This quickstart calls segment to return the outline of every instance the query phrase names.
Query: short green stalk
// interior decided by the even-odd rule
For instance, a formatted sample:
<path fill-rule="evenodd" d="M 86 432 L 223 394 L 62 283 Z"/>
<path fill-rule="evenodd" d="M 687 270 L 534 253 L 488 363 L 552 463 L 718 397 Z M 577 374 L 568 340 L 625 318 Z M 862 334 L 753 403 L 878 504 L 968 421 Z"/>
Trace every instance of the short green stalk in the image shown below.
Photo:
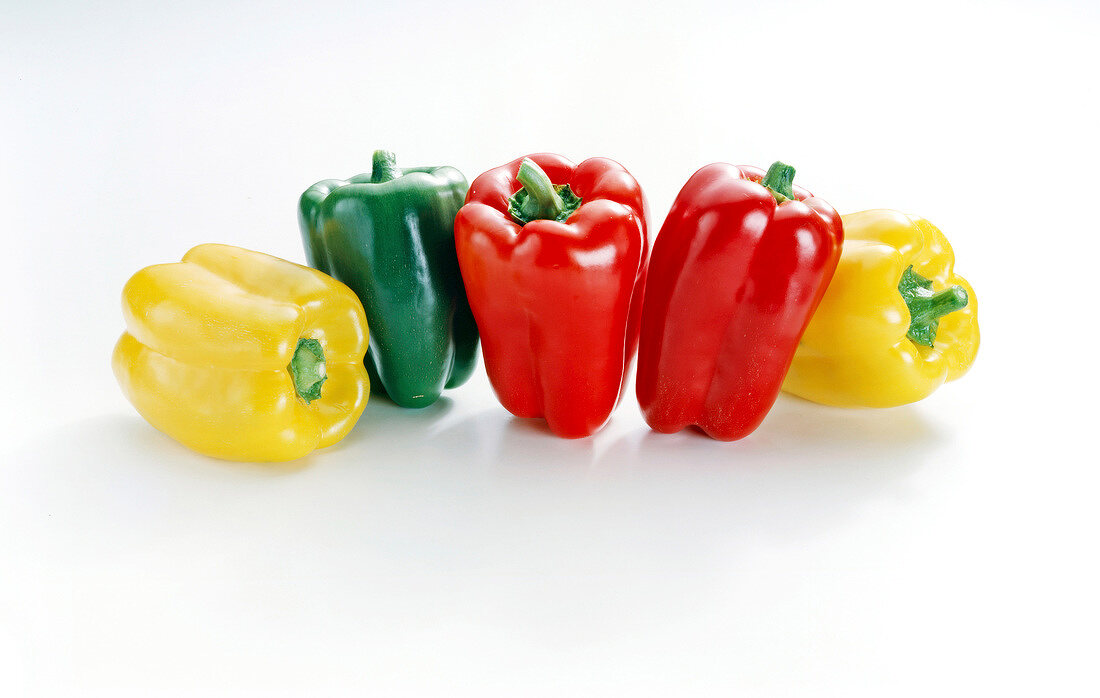
<path fill-rule="evenodd" d="M 389 151 L 381 150 L 376 150 L 373 155 L 371 178 L 371 183 L 382 183 L 387 182 L 402 176 L 401 170 L 397 167 L 395 154 Z"/>
<path fill-rule="evenodd" d="M 509 213 L 518 224 L 525 225 L 534 220 L 546 220 L 565 221 L 581 205 L 582 200 L 573 193 L 568 184 L 555 186 L 545 172 L 531 158 L 524 158 L 517 174 L 516 179 L 524 186 L 509 199 Z"/>
<path fill-rule="evenodd" d="M 324 354 L 320 343 L 317 339 L 305 338 L 300 338 L 296 350 L 288 367 L 292 377 L 296 392 L 307 404 L 321 397 L 321 385 L 327 380 Z"/>
<path fill-rule="evenodd" d="M 793 185 L 793 179 L 795 175 L 795 168 L 776 160 L 770 167 L 760 183 L 771 192 L 777 203 L 782 203 L 794 198 Z"/>
<path fill-rule="evenodd" d="M 938 328 L 939 318 L 963 308 L 968 304 L 968 295 L 963 287 L 956 285 L 937 292 L 932 290 L 932 281 L 914 272 L 910 265 L 902 275 L 898 288 L 909 309 L 911 321 L 907 335 L 909 339 L 918 344 L 933 348 Z"/>

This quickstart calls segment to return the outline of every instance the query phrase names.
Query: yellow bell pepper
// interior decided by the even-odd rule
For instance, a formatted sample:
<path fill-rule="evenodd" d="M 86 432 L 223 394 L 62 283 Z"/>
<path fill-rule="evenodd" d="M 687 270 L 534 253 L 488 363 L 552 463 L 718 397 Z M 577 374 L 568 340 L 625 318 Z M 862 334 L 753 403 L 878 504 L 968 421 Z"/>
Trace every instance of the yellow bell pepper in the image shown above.
<path fill-rule="evenodd" d="M 976 297 L 968 282 L 953 273 L 954 253 L 943 233 L 926 220 L 889 210 L 872 210 L 842 216 L 845 238 L 840 262 L 823 298 L 805 332 L 783 386 L 783 390 L 815 402 L 844 407 L 887 407 L 910 403 L 925 398 L 945 382 L 961 377 L 973 363 L 979 346 Z"/>
<path fill-rule="evenodd" d="M 285 462 L 340 441 L 356 423 L 369 397 L 369 382 L 363 361 L 368 342 L 368 330 L 361 302 L 348 287 L 318 271 L 268 255 L 225 245 L 203 244 L 187 252 L 182 262 L 150 266 L 133 275 L 123 290 L 123 306 L 127 329 L 115 347 L 112 368 L 125 395 L 147 422 L 199 453 L 230 460 Z"/>

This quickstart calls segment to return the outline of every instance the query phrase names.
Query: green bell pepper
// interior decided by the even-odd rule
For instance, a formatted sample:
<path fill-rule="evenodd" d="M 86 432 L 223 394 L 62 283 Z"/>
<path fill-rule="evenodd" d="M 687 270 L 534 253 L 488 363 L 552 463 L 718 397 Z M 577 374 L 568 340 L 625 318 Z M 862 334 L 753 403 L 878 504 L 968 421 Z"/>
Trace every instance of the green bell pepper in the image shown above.
<path fill-rule="evenodd" d="M 398 169 L 392 152 L 375 151 L 372 172 L 345 180 L 321 180 L 302 194 L 299 207 L 299 222 L 309 264 L 345 283 L 358 295 L 365 309 L 370 334 L 366 365 L 374 391 L 380 389 L 396 403 L 405 407 L 424 407 L 436 401 L 444 388 L 458 387 L 468 379 L 476 364 L 478 333 L 466 296 L 456 256 L 453 223 L 469 187 L 462 173 L 451 167 Z"/>

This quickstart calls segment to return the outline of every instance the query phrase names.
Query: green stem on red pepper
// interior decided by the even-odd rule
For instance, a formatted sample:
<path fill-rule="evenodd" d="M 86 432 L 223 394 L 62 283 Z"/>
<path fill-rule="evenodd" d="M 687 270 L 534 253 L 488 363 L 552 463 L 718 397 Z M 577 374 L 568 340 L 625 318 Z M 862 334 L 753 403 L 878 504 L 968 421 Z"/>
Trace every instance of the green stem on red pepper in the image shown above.
<path fill-rule="evenodd" d="M 794 198 L 793 185 L 793 180 L 795 173 L 795 168 L 776 160 L 770 167 L 760 183 L 771 192 L 777 203 L 781 203 Z"/>
<path fill-rule="evenodd" d="M 515 178 L 523 185 L 509 200 L 509 213 L 518 224 L 525 225 L 534 220 L 546 220 L 565 221 L 582 204 L 582 200 L 574 194 L 568 184 L 555 186 L 547 174 L 531 158 L 524 158 Z"/>

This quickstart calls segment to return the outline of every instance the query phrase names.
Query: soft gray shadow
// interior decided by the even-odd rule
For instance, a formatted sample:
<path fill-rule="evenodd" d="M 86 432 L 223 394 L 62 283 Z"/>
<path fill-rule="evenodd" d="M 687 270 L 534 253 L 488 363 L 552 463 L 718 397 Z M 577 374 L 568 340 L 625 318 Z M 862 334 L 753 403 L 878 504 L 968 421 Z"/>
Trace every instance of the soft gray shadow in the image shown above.
<path fill-rule="evenodd" d="M 264 497 L 280 491 L 295 477 L 312 472 L 318 459 L 312 456 L 288 463 L 243 463 L 210 458 L 188 450 L 135 415 L 117 413 L 79 420 L 61 426 L 5 455 L 0 473 L 0 522 L 9 515 L 21 531 L 21 539 L 34 542 L 34 549 L 24 552 L 34 560 L 64 560 L 68 564 L 110 565 L 112 560 L 126 558 L 138 546 L 145 552 L 159 549 L 159 541 L 184 537 L 221 517 L 237 517 L 237 521 L 269 522 L 270 516 L 261 511 Z M 232 535 L 235 523 L 222 527 L 221 535 Z"/>
<path fill-rule="evenodd" d="M 372 395 L 357 425 L 342 441 L 323 451 L 321 453 L 344 451 L 360 448 L 363 442 L 371 442 L 382 438 L 389 442 L 406 439 L 414 444 L 421 441 L 442 421 L 453 411 L 454 403 L 450 397 L 442 396 L 435 402 L 428 406 L 420 408 L 404 408 L 384 397 Z"/>
<path fill-rule="evenodd" d="M 706 614 L 713 601 L 723 597 L 731 580 L 715 570 L 737 569 L 764 549 L 796 551 L 831 537 L 853 523 L 866 508 L 909 497 L 907 482 L 946 442 L 916 408 L 847 412 L 782 397 L 764 424 L 752 437 L 733 443 L 716 442 L 694 431 L 669 436 L 652 432 L 623 412 L 604 432 L 583 440 L 555 438 L 539 421 L 516 419 L 497 406 L 436 424 L 430 434 L 409 442 L 420 476 L 404 471 L 395 477 L 430 490 L 446 523 L 444 531 L 423 532 L 407 550 L 429 549 L 432 564 L 451 559 L 456 577 L 477 586 L 500 583 L 494 602 L 478 612 L 512 618 L 531 635 L 554 642 L 575 643 L 624 632 L 646 633 L 655 627 L 635 609 L 650 603 L 680 615 Z M 609 623 L 573 633 L 558 626 L 555 619 L 572 613 L 579 586 Z M 454 547 L 473 544 L 477 548 L 456 560 Z M 476 531 L 476 542 L 470 544 L 460 531 Z M 455 592 L 474 594 L 460 580 Z"/>
<path fill-rule="evenodd" d="M 884 409 L 851 409 L 828 407 L 787 395 L 782 395 L 757 432 L 753 436 L 757 442 L 782 447 L 812 447 L 831 455 L 872 460 L 878 458 L 896 458 L 911 450 L 923 451 L 942 443 L 943 437 L 921 413 L 919 406 L 913 405 Z"/>
<path fill-rule="evenodd" d="M 746 438 L 733 442 L 714 441 L 697 429 L 690 428 L 675 434 L 663 434 L 649 430 L 627 434 L 601 455 L 600 463 L 630 462 L 638 466 L 663 466 L 692 468 L 775 465 L 783 464 L 795 468 L 825 463 L 855 464 L 920 462 L 925 454 L 941 446 L 945 439 L 914 405 L 889 409 L 848 409 L 832 408 L 782 395 L 760 427 Z M 689 452 L 691 459 L 675 457 Z"/>
<path fill-rule="evenodd" d="M 304 564 L 290 567 L 324 599 L 322 580 L 346 579 L 345 604 L 357 622 L 369 622 L 377 603 L 402 610 L 426 629 L 448 614 L 463 622 L 504 624 L 523 641 L 571 648 L 616 637 L 664 632 L 673 618 L 705 617 L 721 606 L 761 556 L 790 556 L 793 565 L 809 564 L 814 553 L 857 531 L 860 515 L 869 510 L 905 511 L 913 480 L 952 443 L 916 408 L 858 411 L 836 410 L 782 398 L 759 431 L 739 443 L 719 443 L 695 433 L 655 434 L 624 410 L 604 433 L 582 440 L 556 439 L 531 420 L 517 420 L 497 405 L 459 409 L 446 397 L 427 409 L 409 410 L 373 398 L 357 428 L 342 442 L 292 466 L 226 463 L 193 454 L 132 415 L 110 415 L 67 425 L 21 449 L 0 473 L 0 507 L 18 526 L 8 556 L 15 560 L 55 559 L 60 567 L 78 570 L 113 566 L 168 575 L 180 567 L 205 570 L 215 579 L 247 561 L 240 574 L 263 575 L 304 554 Z M 876 565 L 873 548 L 863 562 Z"/>
<path fill-rule="evenodd" d="M 433 440 L 441 444 L 451 456 L 461 462 L 463 454 L 474 455 L 472 464 L 478 467 L 487 467 L 498 476 L 523 478 L 525 474 L 546 475 L 548 471 L 567 470 L 582 471 L 595 461 L 597 438 L 563 439 L 553 434 L 542 419 L 520 418 L 509 414 L 502 408 L 498 407 L 474 414 L 447 426 L 433 435 Z"/>
<path fill-rule="evenodd" d="M 849 410 L 825 407 L 783 395 L 758 430 L 739 442 L 718 442 L 693 429 L 670 435 L 644 430 L 625 433 L 601 453 L 593 470 L 610 482 L 619 482 L 622 489 L 661 487 L 664 502 L 695 513 L 712 507 L 725 509 L 726 536 L 778 537 L 788 540 L 815 538 L 828 529 L 843 525 L 873 500 L 907 497 L 906 481 L 937 456 L 950 441 L 913 406 L 878 410 Z"/>
<path fill-rule="evenodd" d="M 264 478 L 291 475 L 317 464 L 315 453 L 293 461 L 264 463 L 231 461 L 206 456 L 189 449 L 153 427 L 136 414 L 130 415 L 120 413 L 87 418 L 64 425 L 54 432 L 33 441 L 13 457 L 19 459 L 31 458 L 47 467 L 71 466 L 74 452 L 81 454 L 78 460 L 115 462 L 138 460 L 155 462 L 158 467 L 186 471 L 230 470 L 237 474 L 249 474 Z"/>

